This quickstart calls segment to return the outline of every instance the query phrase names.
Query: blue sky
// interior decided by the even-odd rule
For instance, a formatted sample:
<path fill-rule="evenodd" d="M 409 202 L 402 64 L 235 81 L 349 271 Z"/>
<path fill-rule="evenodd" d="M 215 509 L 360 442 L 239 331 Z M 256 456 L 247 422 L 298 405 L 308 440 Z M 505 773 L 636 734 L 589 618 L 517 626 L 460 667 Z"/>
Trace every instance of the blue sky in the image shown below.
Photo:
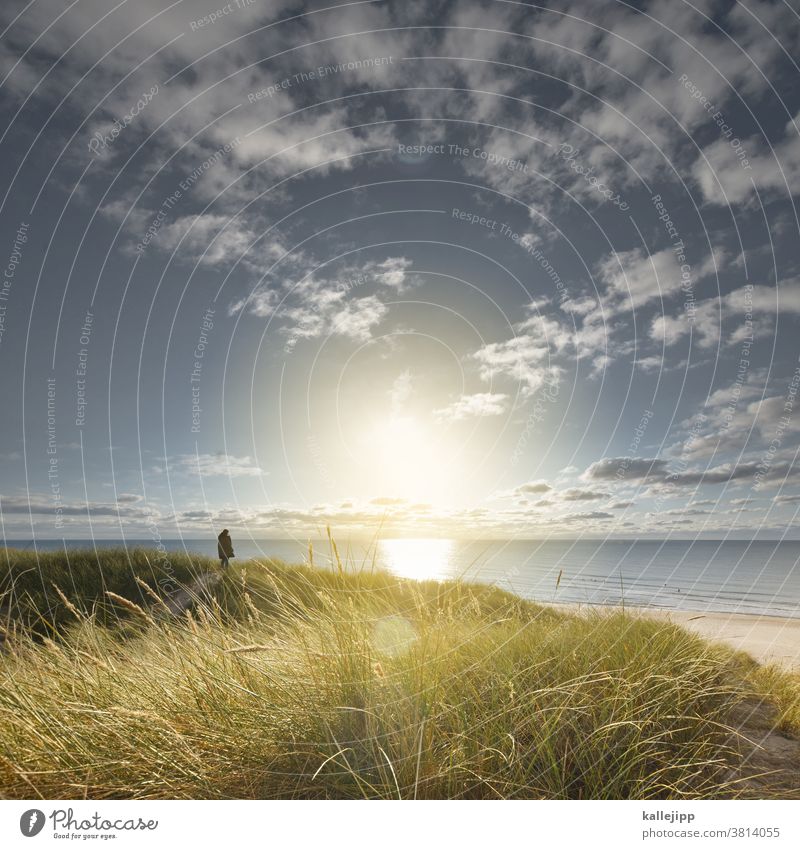
<path fill-rule="evenodd" d="M 517 2 L 193 3 L 54 3 L 5 3 L 0 16 L 2 231 L 0 512 L 6 537 L 198 537 L 227 528 L 256 536 L 315 536 L 328 524 L 341 535 L 571 536 L 791 537 L 798 504 L 800 255 L 796 194 L 800 188 L 798 12 L 790 2 L 554 3 L 539 7 Z"/>

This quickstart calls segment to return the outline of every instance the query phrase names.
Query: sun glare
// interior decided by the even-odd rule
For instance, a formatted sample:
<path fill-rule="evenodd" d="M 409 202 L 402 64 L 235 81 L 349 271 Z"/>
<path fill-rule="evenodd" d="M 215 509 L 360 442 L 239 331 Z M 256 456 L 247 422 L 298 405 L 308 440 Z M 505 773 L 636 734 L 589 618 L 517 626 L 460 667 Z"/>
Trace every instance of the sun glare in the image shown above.
<path fill-rule="evenodd" d="M 394 415 L 384 420 L 375 423 L 365 435 L 363 456 L 367 462 L 367 470 L 372 490 L 381 495 L 398 496 L 413 502 L 439 502 L 446 491 L 448 469 L 436 436 L 431 429 L 415 417 L 402 415 Z"/>
<path fill-rule="evenodd" d="M 392 539 L 384 540 L 379 543 L 379 558 L 394 575 L 421 580 L 436 579 L 444 579 L 452 576 L 454 566 L 453 561 L 454 540 L 449 539 Z"/>

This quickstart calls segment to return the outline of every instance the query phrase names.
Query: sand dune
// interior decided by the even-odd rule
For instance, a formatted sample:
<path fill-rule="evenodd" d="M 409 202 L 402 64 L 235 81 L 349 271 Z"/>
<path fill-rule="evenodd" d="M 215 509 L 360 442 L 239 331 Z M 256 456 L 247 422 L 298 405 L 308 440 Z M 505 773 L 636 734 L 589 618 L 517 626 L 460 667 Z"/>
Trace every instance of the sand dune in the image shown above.
<path fill-rule="evenodd" d="M 668 619 L 689 629 L 708 639 L 726 643 L 738 650 L 746 652 L 761 663 L 779 663 L 800 672 L 800 619 L 733 613 L 709 613 L 685 611 L 642 610 L 647 615 Z"/>
<path fill-rule="evenodd" d="M 789 618 L 737 613 L 728 613 L 657 609 L 626 606 L 626 610 L 645 616 L 671 621 L 688 629 L 709 640 L 726 643 L 737 650 L 746 652 L 761 663 L 777 663 L 800 673 L 800 618 Z M 598 606 L 578 604 L 555 604 L 554 607 L 577 612 L 602 609 L 620 609 L 615 606 Z"/>

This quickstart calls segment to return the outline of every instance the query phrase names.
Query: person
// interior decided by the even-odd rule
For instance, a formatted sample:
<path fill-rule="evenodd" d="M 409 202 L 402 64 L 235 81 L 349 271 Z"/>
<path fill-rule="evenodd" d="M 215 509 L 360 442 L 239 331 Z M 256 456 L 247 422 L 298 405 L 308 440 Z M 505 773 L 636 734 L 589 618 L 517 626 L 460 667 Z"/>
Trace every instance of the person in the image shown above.
<path fill-rule="evenodd" d="M 218 536 L 218 555 L 221 562 L 221 567 L 224 571 L 229 565 L 229 559 L 235 556 L 230 535 L 228 529 L 224 529 Z"/>

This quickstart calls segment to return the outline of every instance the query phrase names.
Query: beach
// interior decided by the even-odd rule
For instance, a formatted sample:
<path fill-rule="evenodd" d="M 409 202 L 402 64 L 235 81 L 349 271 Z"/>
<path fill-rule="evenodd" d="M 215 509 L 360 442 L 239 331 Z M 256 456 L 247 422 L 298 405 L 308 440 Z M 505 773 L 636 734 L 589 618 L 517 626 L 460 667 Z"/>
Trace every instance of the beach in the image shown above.
<path fill-rule="evenodd" d="M 726 643 L 737 650 L 746 652 L 761 663 L 776 663 L 800 673 L 800 619 L 733 613 L 709 613 L 686 611 L 647 610 L 643 612 L 652 617 L 666 619 L 682 626 L 709 640 Z"/>
<path fill-rule="evenodd" d="M 710 641 L 724 643 L 738 651 L 743 651 L 762 664 L 778 664 L 789 670 L 800 673 L 800 619 L 783 617 L 736 613 L 659 609 L 626 606 L 625 610 L 640 616 L 672 622 Z M 555 604 L 554 607 L 567 611 L 578 612 L 601 609 L 611 611 L 620 611 L 621 607 L 614 605 Z"/>

